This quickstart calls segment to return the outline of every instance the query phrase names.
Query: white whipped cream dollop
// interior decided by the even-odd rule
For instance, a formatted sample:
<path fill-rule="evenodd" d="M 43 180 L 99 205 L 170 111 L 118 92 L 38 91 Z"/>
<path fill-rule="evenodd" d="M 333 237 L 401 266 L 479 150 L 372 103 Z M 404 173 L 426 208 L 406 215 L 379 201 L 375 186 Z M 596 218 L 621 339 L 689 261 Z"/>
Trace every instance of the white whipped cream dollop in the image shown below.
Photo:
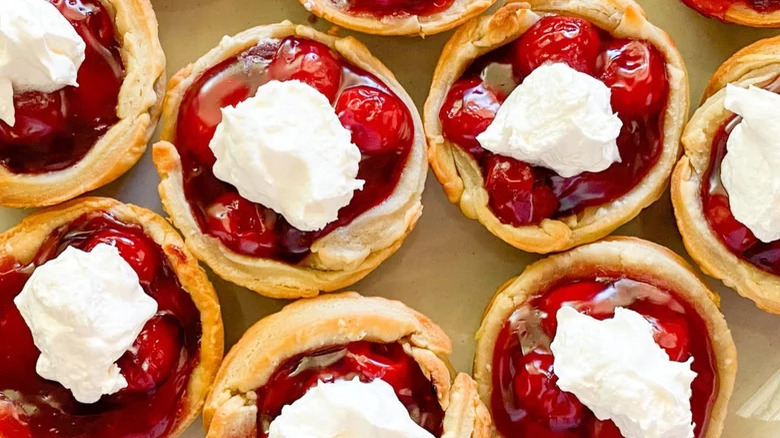
<path fill-rule="evenodd" d="M 563 307 L 557 312 L 558 329 L 551 346 L 554 357 L 554 367 L 560 389 L 573 394 L 601 420 L 612 420 L 625 438 L 692 438 L 694 429 L 690 401 L 692 392 L 691 384 L 696 375 L 691 369 L 692 358 L 685 362 L 673 362 L 664 350 L 654 342 L 652 325 L 639 313 L 623 308 L 617 308 L 612 319 L 601 321 L 580 313 L 570 307 Z"/>
<path fill-rule="evenodd" d="M 362 154 L 351 141 L 351 133 L 343 126 L 327 98 L 312 87 L 299 81 L 271 81 L 258 88 L 256 95 L 234 106 L 222 108 L 222 118 L 209 145 L 217 159 L 212 169 L 216 177 L 235 186 L 242 197 L 270 208 L 283 216 L 293 226 L 304 231 L 317 231 L 337 219 L 339 209 L 349 204 L 355 191 L 362 189 L 364 181 L 356 179 Z"/>
<path fill-rule="evenodd" d="M 780 239 L 780 158 L 780 95 L 757 87 L 744 88 L 728 84 L 726 88 L 725 107 L 743 118 L 733 129 L 727 141 L 727 152 L 721 163 L 721 180 L 729 196 L 730 208 L 735 218 L 751 230 L 756 237 L 764 242 L 770 242 Z"/>
<path fill-rule="evenodd" d="M 390 385 L 379 379 L 364 384 L 356 377 L 352 380 L 342 380 L 329 383 L 320 382 L 299 399 L 283 408 L 281 414 L 270 423 L 269 438 L 366 438 L 433 438 L 433 435 L 414 422 Z"/>
<path fill-rule="evenodd" d="M 128 385 L 115 362 L 131 347 L 145 325 L 157 311 L 157 302 L 143 291 L 136 273 L 113 246 L 99 243 L 90 253 L 69 246 L 57 257 L 40 266 L 35 270 L 14 302 L 32 333 L 35 345 L 41 353 L 36 366 L 37 373 L 43 378 L 56 381 L 71 391 L 76 400 L 82 403 L 95 403 L 103 395 L 113 394 Z"/>
<path fill-rule="evenodd" d="M 533 165 L 547 168 L 564 177 L 570 177 L 585 172 L 600 172 L 621 159 L 616 141 L 623 124 L 611 107 L 611 91 L 604 83 L 584 73 L 579 72 L 562 63 L 553 63 L 539 66 L 515 88 L 499 109 L 493 122 L 477 138 L 482 147 L 497 154 L 510 157 Z"/>
<path fill-rule="evenodd" d="M 54 5 L 45 0 L 35 0 L 13 1 L 0 1 L 0 119 L 12 127 L 15 123 L 15 113 L 13 103 L 14 92 L 36 91 L 52 92 L 67 86 L 77 86 L 77 73 L 85 57 L 86 45 L 73 27 Z"/>

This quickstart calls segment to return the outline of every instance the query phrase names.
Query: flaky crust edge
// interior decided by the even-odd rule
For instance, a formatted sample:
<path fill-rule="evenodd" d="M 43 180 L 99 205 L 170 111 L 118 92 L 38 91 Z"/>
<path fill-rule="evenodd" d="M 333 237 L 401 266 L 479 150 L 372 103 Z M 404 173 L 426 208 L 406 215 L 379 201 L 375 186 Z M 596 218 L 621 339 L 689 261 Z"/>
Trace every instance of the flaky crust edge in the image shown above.
<path fill-rule="evenodd" d="M 660 198 L 667 186 L 672 169 L 680 154 L 679 138 L 687 118 L 689 101 L 687 72 L 682 59 L 673 42 L 667 34 L 647 21 L 643 10 L 631 0 L 534 0 L 528 3 L 511 0 L 493 15 L 474 19 L 462 26 L 447 43 L 439 60 L 424 111 L 424 124 L 429 144 L 429 161 L 449 200 L 458 205 L 467 217 L 478 220 L 492 233 L 506 242 L 525 251 L 543 253 L 561 251 L 602 238 L 638 215 L 640 211 Z M 443 138 L 439 113 L 451 85 L 461 76 L 471 61 L 479 56 L 515 40 L 543 15 L 557 13 L 585 18 L 616 36 L 647 39 L 665 55 L 670 86 L 669 103 L 665 113 L 663 151 L 654 167 L 629 193 L 606 205 L 588 208 L 581 213 L 557 220 L 546 219 L 538 226 L 516 227 L 501 223 L 488 206 L 488 195 L 479 166 L 466 152 Z"/>
<path fill-rule="evenodd" d="M 173 438 L 181 435 L 198 416 L 222 360 L 224 349 L 224 336 L 220 305 L 215 290 L 195 258 L 186 247 L 182 239 L 169 223 L 152 211 L 130 204 L 124 204 L 111 198 L 85 197 L 54 207 L 48 208 L 29 216 L 16 226 L 0 234 L 0 259 L 10 256 L 24 263 L 31 261 L 43 241 L 57 228 L 70 222 L 87 213 L 95 211 L 106 211 L 123 222 L 141 226 L 146 234 L 160 246 L 182 286 L 191 296 L 201 315 L 202 335 L 200 345 L 199 362 L 192 372 L 186 394 L 186 400 L 178 416 L 176 426 L 164 437 Z"/>
<path fill-rule="evenodd" d="M 409 15 L 399 16 L 390 16 L 379 18 L 366 15 L 358 15 L 350 14 L 332 0 L 299 0 L 302 5 L 312 13 L 337 25 L 350 29 L 370 34 L 381 35 L 424 36 L 437 34 L 451 29 L 480 14 L 489 8 L 497 0 L 455 0 L 451 6 L 442 12 L 426 16 Z"/>
<path fill-rule="evenodd" d="M 196 256 L 210 266 L 220 277 L 272 298 L 295 298 L 316 296 L 320 291 L 328 292 L 344 288 L 363 278 L 397 250 L 413 228 L 422 213 L 421 199 L 428 167 L 425 157 L 426 144 L 421 121 L 414 103 L 389 70 L 369 52 L 365 46 L 353 38 L 339 38 L 323 34 L 305 26 L 298 26 L 286 21 L 281 23 L 252 28 L 232 37 L 225 37 L 219 45 L 196 62 L 182 69 L 171 79 L 163 110 L 164 116 L 162 139 L 153 146 L 153 160 L 161 179 L 159 190 L 165 209 L 184 236 L 187 244 Z M 211 67 L 255 44 L 263 38 L 282 38 L 290 35 L 296 35 L 325 43 L 350 62 L 379 77 L 406 105 L 413 117 L 415 126 L 415 141 L 403 174 L 391 197 L 361 215 L 348 225 L 339 228 L 314 242 L 311 255 L 301 264 L 295 266 L 271 260 L 237 254 L 226 247 L 217 239 L 201 232 L 184 195 L 181 162 L 178 152 L 171 141 L 175 136 L 176 122 L 179 106 L 187 89 L 200 75 Z M 351 257 L 350 245 L 362 245 L 355 263 L 342 263 L 339 256 Z"/>
<path fill-rule="evenodd" d="M 262 319 L 248 330 L 226 356 L 203 412 L 204 425 L 208 438 L 247 438 L 257 436 L 256 423 L 257 414 L 255 390 L 265 384 L 276 369 L 286 359 L 311 350 L 363 340 L 385 343 L 401 342 L 434 385 L 445 413 L 443 436 L 455 438 L 488 438 L 491 421 L 486 409 L 479 399 L 474 381 L 467 375 L 460 373 L 451 384 L 450 366 L 446 357 L 452 350 L 452 342 L 443 331 L 428 318 L 399 302 L 377 297 L 363 297 L 353 291 L 300 300 L 289 305 L 279 312 Z"/>
<path fill-rule="evenodd" d="M 700 191 L 703 175 L 709 165 L 713 138 L 722 124 L 733 114 L 724 108 L 725 84 L 732 83 L 741 86 L 762 85 L 780 76 L 780 36 L 759 41 L 737 52 L 718 69 L 710 80 L 705 92 L 705 100 L 695 113 L 686 127 L 682 137 L 685 155 L 680 159 L 673 174 L 671 195 L 678 227 L 687 251 L 705 273 L 722 281 L 727 286 L 734 289 L 741 295 L 753 301 L 760 309 L 780 315 L 780 277 L 764 271 L 732 253 L 712 230 L 704 214 Z"/>
<path fill-rule="evenodd" d="M 492 384 L 492 359 L 497 337 L 504 324 L 515 309 L 551 287 L 562 278 L 595 273 L 599 275 L 626 274 L 635 279 L 650 281 L 656 285 L 669 288 L 691 305 L 704 321 L 710 337 L 716 361 L 718 380 L 717 394 L 711 412 L 708 428 L 703 438 L 717 438 L 721 435 L 737 371 L 737 352 L 725 319 L 718 309 L 720 298 L 704 284 L 690 265 L 672 251 L 649 241 L 627 237 L 615 237 L 579 247 L 565 253 L 550 256 L 527 267 L 520 276 L 509 280 L 495 294 L 487 308 L 476 336 L 477 343 L 474 370 L 479 392 L 484 403 L 489 407 Z M 502 437 L 496 432 L 494 437 Z"/>
<path fill-rule="evenodd" d="M 150 0 L 101 0 L 102 4 L 113 17 L 117 37 L 120 43 L 120 52 L 125 69 L 125 77 L 119 92 L 117 110 L 119 121 L 101 137 L 82 160 L 67 169 L 41 174 L 13 174 L 0 165 L 0 205 L 8 207 L 36 207 L 53 205 L 68 200 L 112 182 L 126 172 L 141 158 L 156 128 L 161 112 L 165 83 L 165 56 L 158 37 L 158 24 Z"/>

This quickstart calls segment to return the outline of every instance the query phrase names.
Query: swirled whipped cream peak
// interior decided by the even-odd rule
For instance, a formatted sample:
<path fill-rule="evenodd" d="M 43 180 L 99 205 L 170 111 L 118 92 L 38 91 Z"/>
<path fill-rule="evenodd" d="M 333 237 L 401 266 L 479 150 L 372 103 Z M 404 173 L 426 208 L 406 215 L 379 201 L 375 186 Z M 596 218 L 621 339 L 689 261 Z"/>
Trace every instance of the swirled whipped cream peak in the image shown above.
<path fill-rule="evenodd" d="M 14 93 L 30 91 L 52 92 L 67 86 L 77 86 L 77 73 L 85 57 L 86 44 L 73 27 L 54 5 L 45 0 L 31 0 L 15 1 L 5 0 L 0 2 L 0 119 L 12 127 L 15 123 L 15 112 L 13 104 Z"/>
<path fill-rule="evenodd" d="M 673 362 L 664 350 L 654 341 L 652 325 L 639 313 L 625 308 L 617 308 L 613 318 L 601 321 L 581 313 L 570 307 L 562 307 L 557 313 L 558 329 L 551 346 L 554 357 L 554 368 L 560 389 L 573 394 L 601 420 L 612 420 L 625 438 L 694 438 L 691 407 L 692 383 L 697 374 L 691 370 L 692 358 L 685 362 Z"/>
<path fill-rule="evenodd" d="M 282 215 L 290 224 L 302 231 L 318 231 L 338 218 L 338 211 L 349 204 L 355 191 L 362 189 L 364 181 L 357 179 L 361 154 L 357 146 L 352 143 L 350 131 L 344 128 L 327 98 L 314 88 L 302 82 L 294 80 L 284 82 L 272 81 L 260 86 L 254 96 L 232 107 L 222 108 L 222 118 L 209 145 L 216 158 L 213 170 L 217 178 L 235 186 L 242 197 L 271 209 Z"/>
<path fill-rule="evenodd" d="M 283 408 L 281 414 L 270 423 L 269 438 L 367 438 L 433 438 L 432 434 L 414 422 L 390 385 L 380 379 L 364 384 L 357 377 L 352 380 L 340 380 L 330 383 L 320 382 L 299 399 Z"/>
<path fill-rule="evenodd" d="M 126 387 L 127 383 L 116 362 L 133 344 L 145 325 L 157 312 L 157 302 L 145 293 L 134 270 L 121 256 L 115 247 L 105 244 L 99 244 L 88 253 L 70 246 L 57 257 L 37 267 L 14 302 L 31 331 L 35 345 L 41 352 L 36 367 L 37 374 L 46 379 L 57 381 L 72 392 L 75 399 L 82 403 L 95 403 L 104 395 L 113 394 Z"/>
<path fill-rule="evenodd" d="M 534 165 L 550 169 L 564 177 L 570 177 L 586 172 L 600 172 L 621 159 L 616 141 L 623 123 L 613 111 L 611 105 L 611 91 L 604 83 L 563 63 L 548 63 L 539 67 L 529 74 L 520 85 L 515 88 L 500 107 L 493 121 L 486 130 L 477 136 L 477 140 L 484 149 Z"/>
<path fill-rule="evenodd" d="M 780 158 L 780 95 L 754 86 L 747 88 L 727 84 L 724 107 L 743 118 L 732 130 L 727 141 L 727 152 L 721 163 L 721 180 L 729 196 L 730 208 L 735 218 L 749 229 L 762 242 L 772 242 L 780 239 Z"/>

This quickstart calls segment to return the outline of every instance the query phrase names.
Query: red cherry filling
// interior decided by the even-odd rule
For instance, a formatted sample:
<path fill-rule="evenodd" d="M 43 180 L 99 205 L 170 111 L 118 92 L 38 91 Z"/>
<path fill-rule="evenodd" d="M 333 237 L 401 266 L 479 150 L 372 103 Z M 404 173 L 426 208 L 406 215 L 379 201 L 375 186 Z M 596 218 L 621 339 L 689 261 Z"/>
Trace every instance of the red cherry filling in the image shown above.
<path fill-rule="evenodd" d="M 731 212 L 728 194 L 722 184 L 720 173 L 721 164 L 726 152 L 727 141 L 733 128 L 741 119 L 733 117 L 720 127 L 713 139 L 709 166 L 702 176 L 701 196 L 704 215 L 713 231 L 731 252 L 756 267 L 771 274 L 780 275 L 780 241 L 766 243 L 761 241 L 743 224 L 738 221 Z M 777 80 L 766 88 L 774 92 L 780 91 L 780 80 Z"/>
<path fill-rule="evenodd" d="M 715 18 L 724 21 L 726 17 L 726 13 L 733 7 L 743 6 L 754 9 L 760 13 L 767 14 L 780 10 L 780 0 L 682 0 L 682 2 L 703 15 Z"/>
<path fill-rule="evenodd" d="M 181 328 L 175 319 L 163 316 L 156 316 L 148 322 L 134 343 L 133 347 L 122 356 L 117 363 L 129 385 L 121 392 L 142 393 L 147 393 L 162 384 L 173 372 L 179 360 L 182 343 Z"/>
<path fill-rule="evenodd" d="M 64 169 L 75 164 L 85 156 L 95 143 L 118 119 L 116 112 L 117 101 L 124 73 L 118 44 L 114 37 L 113 19 L 98 0 L 47 0 L 55 5 L 86 43 L 85 59 L 78 72 L 78 87 L 69 86 L 53 93 L 26 92 L 15 95 L 16 124 L 12 127 L 0 120 L 0 164 L 15 173 L 37 174 Z"/>
<path fill-rule="evenodd" d="M 159 247 L 144 235 L 142 227 L 122 223 L 106 213 L 89 213 L 56 230 L 45 240 L 31 264 L 23 266 L 13 260 L 0 260 L 0 370 L 0 437 L 37 437 L 64 436 L 76 438 L 157 438 L 167 435 L 176 425 L 191 374 L 196 364 L 201 334 L 200 314 L 188 293 L 183 290 Z M 85 250 L 101 242 L 116 245 L 125 259 L 142 275 L 151 279 L 142 284 L 143 289 L 158 302 L 158 314 L 148 322 L 132 347 L 119 361 L 120 370 L 128 381 L 128 387 L 93 404 L 86 405 L 76 402 L 69 391 L 58 383 L 41 378 L 35 370 L 39 352 L 34 344 L 30 331 L 13 303 L 36 266 L 54 258 L 69 245 Z M 3 401 L 6 397 L 12 399 L 22 397 L 27 417 L 9 417 Z M 155 269 L 141 269 L 153 260 L 157 260 Z M 22 434 L 25 429 L 30 435 Z"/>
<path fill-rule="evenodd" d="M 353 143 L 364 153 L 368 155 L 392 152 L 394 148 L 402 147 L 411 141 L 413 134 L 413 125 L 407 109 L 399 99 L 377 88 L 362 85 L 349 88 L 343 91 L 336 104 L 335 109 L 343 126 L 351 131 Z"/>
<path fill-rule="evenodd" d="M 595 438 L 621 438 L 621 433 L 611 421 L 600 421 L 571 394 L 561 391 L 558 387 L 553 365 L 554 358 L 548 347 L 557 330 L 556 313 L 563 306 L 570 306 L 597 319 L 612 318 L 616 307 L 626 307 L 643 315 L 655 329 L 654 340 L 676 361 L 686 361 L 693 356 L 692 369 L 698 374 L 692 385 L 693 394 L 691 401 L 696 438 L 701 438 L 706 431 L 708 414 L 713 403 L 717 384 L 712 348 L 705 323 L 691 306 L 675 297 L 672 293 L 649 284 L 625 279 L 609 280 L 604 279 L 592 280 L 585 279 L 565 282 L 536 298 L 509 319 L 499 334 L 494 351 L 491 408 L 497 430 L 504 436 L 532 436 L 536 438 L 584 437 Z"/>
<path fill-rule="evenodd" d="M 614 111 L 625 117 L 631 118 L 640 117 L 645 114 L 661 111 L 665 104 L 668 87 L 665 74 L 666 65 L 663 55 L 653 46 L 642 41 L 632 40 L 614 40 L 606 44 L 605 51 L 598 57 L 598 77 L 611 89 L 612 95 L 611 103 Z"/>
<path fill-rule="evenodd" d="M 669 95 L 664 58 L 658 50 L 643 41 L 617 40 L 583 19 L 559 16 L 548 16 L 540 20 L 515 42 L 478 58 L 450 89 L 439 113 L 444 137 L 470 154 L 481 166 L 491 209 L 501 222 L 515 226 L 539 224 L 545 218 L 559 218 L 579 212 L 586 208 L 611 202 L 629 192 L 649 171 L 657 161 L 663 146 L 663 111 Z M 522 79 L 544 62 L 561 62 L 604 81 L 612 90 L 614 108 L 624 124 L 617 141 L 622 161 L 599 173 L 586 172 L 566 179 L 547 169 L 532 166 L 533 190 L 529 193 L 528 184 L 516 184 L 516 178 L 508 178 L 504 182 L 502 172 L 497 172 L 492 153 L 482 148 L 476 139 L 492 122 L 501 104 L 512 88 L 522 83 Z M 526 164 L 504 157 L 503 161 L 519 169 Z"/>
<path fill-rule="evenodd" d="M 326 45 L 297 37 L 288 37 L 282 41 L 268 40 L 208 70 L 185 92 L 178 118 L 175 144 L 182 158 L 185 194 L 202 231 L 216 238 L 233 251 L 255 257 L 271 258 L 290 263 L 298 263 L 309 254 L 311 244 L 317 239 L 350 222 L 391 195 L 400 178 L 413 144 L 414 128 L 412 116 L 402 101 L 378 79 L 336 57 Z M 241 198 L 234 187 L 219 180 L 213 175 L 212 168 L 215 159 L 208 145 L 221 118 L 221 108 L 238 103 L 254 95 L 258 87 L 273 79 L 282 80 L 297 79 L 312 85 L 331 99 L 343 125 L 351 131 L 353 141 L 363 153 L 357 177 L 365 181 L 363 189 L 354 193 L 351 203 L 340 210 L 337 220 L 319 232 L 303 232 L 296 229 L 271 210 Z"/>
<path fill-rule="evenodd" d="M 562 16 L 549 16 L 541 19 L 529 29 L 520 37 L 515 45 L 516 55 L 514 62 L 515 69 L 520 74 L 526 76 L 544 63 L 564 63 L 573 69 L 588 74 L 593 74 L 595 70 L 596 60 L 601 49 L 601 40 L 598 29 L 588 21 L 578 18 Z"/>
<path fill-rule="evenodd" d="M 401 344 L 382 344 L 360 341 L 341 346 L 332 347 L 304 354 L 288 359 L 279 366 L 267 383 L 256 391 L 258 412 L 257 424 L 260 438 L 266 438 L 270 424 L 281 412 L 283 406 L 290 404 L 302 397 L 307 391 L 321 381 L 328 383 L 333 381 L 357 378 L 367 383 L 380 378 L 393 387 L 400 401 L 405 406 L 414 421 L 437 437 L 441 436 L 444 413 L 438 401 L 437 393 L 431 382 L 426 378 L 417 362 L 408 355 Z"/>
<path fill-rule="evenodd" d="M 0 394 L 0 437 L 17 438 L 33 438 L 27 420 L 27 416 L 19 405 L 13 401 Z"/>
<path fill-rule="evenodd" d="M 442 12 L 451 6 L 455 0 L 348 0 L 347 5 L 348 11 L 355 14 L 368 14 L 379 17 L 398 15 L 410 15 L 427 16 Z"/>

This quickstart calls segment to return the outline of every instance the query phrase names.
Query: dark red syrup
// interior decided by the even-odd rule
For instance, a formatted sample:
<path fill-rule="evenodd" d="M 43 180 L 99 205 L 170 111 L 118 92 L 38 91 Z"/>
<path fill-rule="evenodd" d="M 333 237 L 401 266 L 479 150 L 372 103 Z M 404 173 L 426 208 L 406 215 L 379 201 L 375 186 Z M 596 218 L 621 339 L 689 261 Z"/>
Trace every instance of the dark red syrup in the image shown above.
<path fill-rule="evenodd" d="M 428 16 L 445 11 L 454 3 L 454 0 L 349 0 L 347 9 L 350 13 L 357 14 L 366 14 L 381 17 L 400 15 L 402 16 L 407 15 Z"/>
<path fill-rule="evenodd" d="M 159 246 L 145 234 L 141 227 L 121 222 L 107 213 L 89 213 L 54 231 L 44 242 L 31 262 L 24 265 L 9 256 L 0 260 L 0 377 L 0 436 L 19 438 L 47 438 L 56 437 L 79 438 L 155 438 L 164 436 L 176 427 L 186 400 L 186 392 L 192 372 L 198 361 L 201 332 L 200 314 L 188 293 L 183 290 Z M 13 302 L 36 267 L 54 258 L 70 245 L 88 252 L 101 242 L 117 247 L 121 255 L 138 274 L 143 290 L 158 302 L 158 312 L 145 326 L 132 348 L 119 359 L 118 364 L 128 383 L 128 387 L 112 395 L 104 396 L 95 404 L 81 404 L 74 399 L 71 392 L 58 383 L 41 378 L 35 371 L 39 350 L 35 347 L 30 331 Z"/>

